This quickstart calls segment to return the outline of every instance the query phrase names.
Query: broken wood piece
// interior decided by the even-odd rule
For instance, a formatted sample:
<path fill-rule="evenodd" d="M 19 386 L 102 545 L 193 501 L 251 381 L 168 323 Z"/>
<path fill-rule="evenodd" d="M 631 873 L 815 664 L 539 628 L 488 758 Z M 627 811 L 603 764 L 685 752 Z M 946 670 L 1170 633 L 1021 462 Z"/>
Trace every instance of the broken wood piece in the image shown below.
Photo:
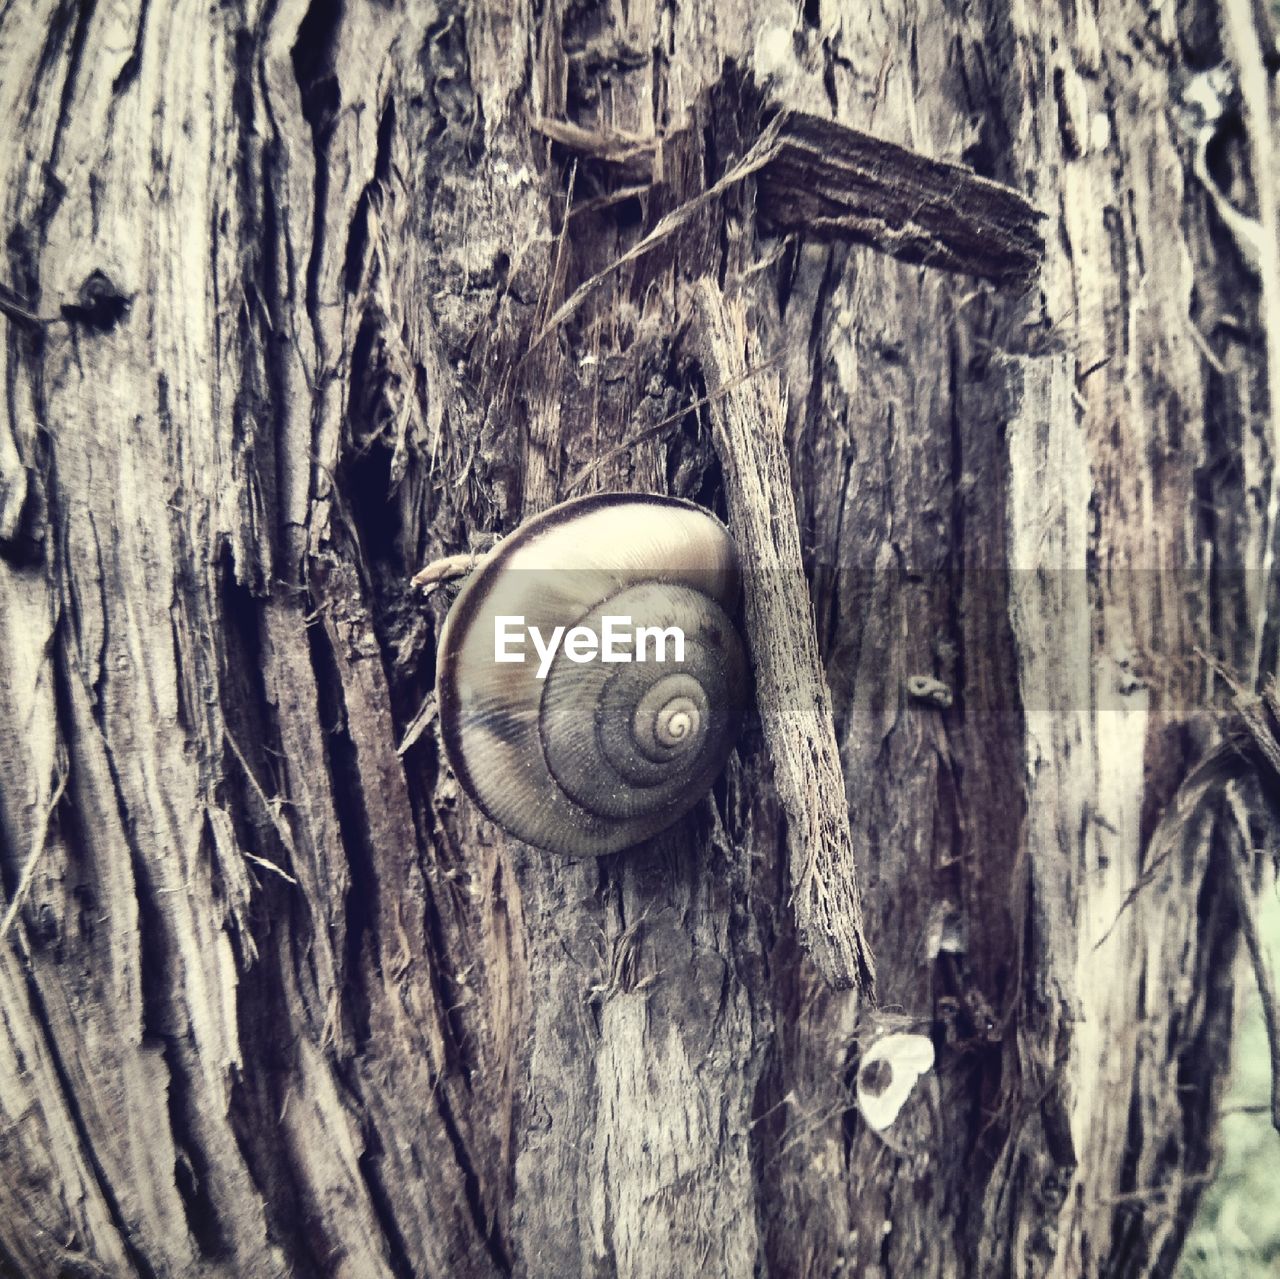
<path fill-rule="evenodd" d="M 708 382 L 727 389 L 709 402 L 714 444 L 724 471 L 730 523 L 739 546 L 743 568 L 746 629 L 765 741 L 773 763 L 775 783 L 785 813 L 792 894 L 800 940 L 827 981 L 839 988 L 855 987 L 874 993 L 874 962 L 864 937 L 851 832 L 830 697 L 818 650 L 783 435 L 784 405 L 778 379 L 770 374 L 750 378 L 747 371 L 763 362 L 748 329 L 742 299 L 727 300 L 717 285 L 705 277 L 694 286 L 694 339 Z"/>
<path fill-rule="evenodd" d="M 618 170 L 632 181 L 655 182 L 661 180 L 661 155 L 663 138 L 659 136 L 644 137 L 606 128 L 586 128 L 569 121 L 539 117 L 532 122 L 532 129 L 577 155 L 596 159 Z"/>
<path fill-rule="evenodd" d="M 411 579 L 411 585 L 424 589 L 427 593 L 439 586 L 470 574 L 475 568 L 480 556 L 471 552 L 448 555 L 433 561 L 418 571 Z"/>
<path fill-rule="evenodd" d="M 1045 217 L 1021 192 L 961 165 L 935 159 L 841 123 L 798 111 L 787 111 L 772 116 L 742 162 L 732 166 L 708 192 L 678 192 L 685 200 L 667 219 L 684 212 L 690 201 L 721 192 L 755 174 L 758 192 L 757 207 L 763 222 L 775 229 L 819 238 L 857 241 L 898 259 L 1012 284 L 1028 281 L 1038 272 L 1045 247 L 1038 223 Z M 691 125 L 654 138 L 583 128 L 566 121 L 538 120 L 538 131 L 572 151 L 615 168 L 630 182 L 663 180 L 663 151 L 697 144 Z M 666 238 L 650 235 L 627 255 L 632 258 Z"/>
<path fill-rule="evenodd" d="M 1045 245 L 1037 224 L 1044 216 L 1019 191 L 958 165 L 933 159 L 839 123 L 801 112 L 788 112 L 780 122 L 777 153 L 758 173 L 759 209 L 763 219 L 777 228 L 823 238 L 857 240 L 899 259 L 1009 283 L 1028 280 L 1038 271 Z"/>

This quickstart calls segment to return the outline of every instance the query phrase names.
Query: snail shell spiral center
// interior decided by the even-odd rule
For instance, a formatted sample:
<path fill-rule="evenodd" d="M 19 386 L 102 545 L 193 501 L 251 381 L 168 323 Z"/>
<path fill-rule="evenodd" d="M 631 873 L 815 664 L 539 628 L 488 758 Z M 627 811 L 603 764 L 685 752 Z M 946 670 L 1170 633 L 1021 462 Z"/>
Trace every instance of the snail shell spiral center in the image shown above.
<path fill-rule="evenodd" d="M 697 732 L 700 722 L 700 717 L 696 707 L 687 699 L 677 699 L 663 708 L 656 727 L 658 740 L 665 743 L 677 744 L 689 734 Z"/>
<path fill-rule="evenodd" d="M 672 751 L 696 749 L 703 722 L 705 696 L 693 676 L 674 674 L 661 679 L 644 693 L 636 707 L 631 732 L 639 747 L 650 758 L 657 760 L 668 758 Z"/>

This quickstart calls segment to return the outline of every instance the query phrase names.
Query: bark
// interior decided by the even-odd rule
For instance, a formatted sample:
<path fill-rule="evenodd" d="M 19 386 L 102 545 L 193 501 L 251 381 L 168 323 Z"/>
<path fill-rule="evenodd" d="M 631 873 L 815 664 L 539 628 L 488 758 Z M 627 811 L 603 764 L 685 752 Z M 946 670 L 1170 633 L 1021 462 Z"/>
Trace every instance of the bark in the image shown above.
<path fill-rule="evenodd" d="M 1276 204 L 1257 131 L 1274 124 L 1273 41 L 1237 1 L 934 4 L 430 4 L 340 0 L 221 4 L 14 0 L 0 7 L 3 401 L 0 432 L 0 890 L 0 1272 L 20 1276 L 922 1275 L 1168 1275 L 1207 1174 L 1231 1031 L 1240 842 L 1211 805 L 1121 913 L 1161 810 L 1213 738 L 1214 661 L 1250 682 L 1276 666 L 1273 601 Z M 581 863 L 537 854 L 487 824 L 444 768 L 428 705 L 447 591 L 423 599 L 411 576 L 583 488 L 677 493 L 724 512 L 725 464 L 704 398 L 724 392 L 688 337 L 690 284 L 708 277 L 746 309 L 757 349 L 780 384 L 791 488 L 836 732 L 879 1006 L 826 984 L 798 942 L 783 816 L 757 716 L 723 779 L 689 820 L 639 850 Z M 932 255 L 947 218 L 909 228 L 917 263 L 891 257 L 884 224 L 814 188 L 822 234 L 776 170 L 716 187 L 780 108 L 819 117 L 1020 190 L 1043 212 L 1044 267 L 973 274 L 992 209 L 974 205 L 969 258 Z M 881 1134 L 857 1106 L 861 1058 L 886 1030 L 931 1036 L 937 1056 Z M 631 252 L 677 211 L 659 245 Z"/>

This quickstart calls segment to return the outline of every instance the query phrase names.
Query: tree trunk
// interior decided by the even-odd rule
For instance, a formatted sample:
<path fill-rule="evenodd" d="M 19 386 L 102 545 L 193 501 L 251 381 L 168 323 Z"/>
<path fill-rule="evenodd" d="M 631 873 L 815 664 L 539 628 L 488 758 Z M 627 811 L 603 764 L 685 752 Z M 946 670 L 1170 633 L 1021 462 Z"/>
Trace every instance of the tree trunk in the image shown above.
<path fill-rule="evenodd" d="M 1249 684 L 1275 666 L 1271 579 L 1276 243 L 1251 74 L 1275 40 L 1251 29 L 1237 0 L 907 3 L 428 4 L 340 0 L 231 4 L 14 0 L 0 8 L 5 393 L 0 426 L 0 901 L 12 917 L 0 948 L 0 1272 L 16 1276 L 1050 1276 L 1169 1275 L 1206 1176 L 1232 1025 L 1236 838 L 1210 813 L 1125 906 L 1155 821 L 1213 733 L 1214 660 Z M 577 862 L 532 851 L 485 821 L 444 765 L 429 703 L 448 592 L 416 592 L 413 572 L 580 491 L 670 492 L 727 511 L 706 398 L 725 392 L 686 339 L 688 284 L 707 275 L 747 307 L 760 360 L 785 389 L 785 440 L 819 647 L 830 686 L 879 1003 L 827 986 L 799 944 L 768 746 L 753 716 L 724 778 L 688 820 L 636 850 Z M 773 109 L 803 109 L 1020 189 L 1044 212 L 1045 266 L 1034 285 L 992 282 L 894 258 L 891 232 L 775 225 L 751 175 L 701 205 L 651 252 L 618 259 L 740 161 Z M 857 1106 L 861 1056 L 894 1028 L 931 1036 L 937 1054 L 894 1123 L 877 1134 Z"/>

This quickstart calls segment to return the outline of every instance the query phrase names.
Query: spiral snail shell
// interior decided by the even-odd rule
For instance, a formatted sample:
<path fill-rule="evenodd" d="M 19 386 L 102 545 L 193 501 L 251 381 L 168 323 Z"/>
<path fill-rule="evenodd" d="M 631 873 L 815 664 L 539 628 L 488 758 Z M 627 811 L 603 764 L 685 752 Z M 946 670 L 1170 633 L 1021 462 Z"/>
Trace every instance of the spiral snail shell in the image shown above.
<path fill-rule="evenodd" d="M 492 820 L 528 844 L 563 854 L 602 855 L 628 847 L 671 825 L 698 802 L 722 769 L 738 735 L 747 686 L 747 663 L 734 620 L 740 589 L 737 553 L 726 529 L 713 515 L 687 501 L 657 496 L 601 494 L 561 503 L 522 525 L 483 559 L 454 602 L 440 639 L 436 695 L 446 757 L 465 790 Z M 600 634 L 620 617 L 636 626 L 683 634 L 683 661 L 651 644 L 646 661 L 640 643 L 586 660 L 572 643 L 574 627 Z M 537 651 L 499 642 L 501 630 L 516 635 L 518 618 Z M 541 637 L 561 634 L 553 658 Z"/>

